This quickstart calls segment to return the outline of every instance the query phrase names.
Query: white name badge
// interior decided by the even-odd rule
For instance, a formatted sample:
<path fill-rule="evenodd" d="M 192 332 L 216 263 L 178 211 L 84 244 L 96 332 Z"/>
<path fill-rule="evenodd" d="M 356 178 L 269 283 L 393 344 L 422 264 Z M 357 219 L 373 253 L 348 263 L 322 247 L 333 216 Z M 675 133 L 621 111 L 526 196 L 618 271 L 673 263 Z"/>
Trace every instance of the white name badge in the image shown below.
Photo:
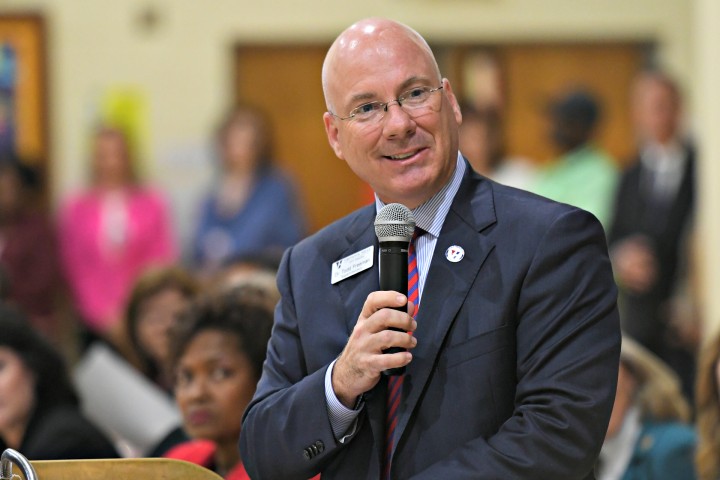
<path fill-rule="evenodd" d="M 341 259 L 334 262 L 332 266 L 331 284 L 334 284 L 367 269 L 371 268 L 373 266 L 374 256 L 374 246 L 372 245 L 347 257 Z"/>

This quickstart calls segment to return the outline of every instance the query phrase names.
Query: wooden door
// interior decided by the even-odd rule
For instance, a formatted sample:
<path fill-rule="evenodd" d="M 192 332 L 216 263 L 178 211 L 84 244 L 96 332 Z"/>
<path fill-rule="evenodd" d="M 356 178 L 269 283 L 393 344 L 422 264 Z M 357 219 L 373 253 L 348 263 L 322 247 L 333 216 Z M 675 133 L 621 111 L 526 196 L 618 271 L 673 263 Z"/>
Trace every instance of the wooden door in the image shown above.
<path fill-rule="evenodd" d="M 552 99 L 567 89 L 581 87 L 595 95 L 601 105 L 602 113 L 596 137 L 597 141 L 621 164 L 630 157 L 634 149 L 634 137 L 629 106 L 630 89 L 633 79 L 644 65 L 647 48 L 640 43 L 595 44 L 561 44 L 519 45 L 504 47 L 500 53 L 505 78 L 508 151 L 514 154 L 524 156 L 543 162 L 553 158 L 557 154 L 548 140 L 547 108 Z"/>

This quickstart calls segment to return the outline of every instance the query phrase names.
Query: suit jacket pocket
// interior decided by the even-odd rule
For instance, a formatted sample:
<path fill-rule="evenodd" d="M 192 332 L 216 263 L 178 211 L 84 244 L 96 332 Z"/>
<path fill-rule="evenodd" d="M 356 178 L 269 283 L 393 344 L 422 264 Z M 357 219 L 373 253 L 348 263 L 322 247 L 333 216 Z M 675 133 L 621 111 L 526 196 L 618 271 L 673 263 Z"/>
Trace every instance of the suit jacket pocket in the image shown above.
<path fill-rule="evenodd" d="M 504 325 L 495 329 L 470 338 L 454 345 L 447 346 L 444 353 L 445 360 L 448 367 L 459 364 L 485 354 L 499 350 L 510 345 L 513 332 L 510 325 Z"/>

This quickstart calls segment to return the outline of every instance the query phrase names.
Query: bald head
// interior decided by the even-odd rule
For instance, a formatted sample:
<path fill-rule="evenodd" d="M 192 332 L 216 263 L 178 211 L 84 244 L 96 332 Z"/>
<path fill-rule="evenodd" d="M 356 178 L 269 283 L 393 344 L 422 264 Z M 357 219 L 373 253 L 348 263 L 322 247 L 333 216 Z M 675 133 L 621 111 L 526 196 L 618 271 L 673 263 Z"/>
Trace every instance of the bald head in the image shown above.
<path fill-rule="evenodd" d="M 322 67 L 322 86 L 328 110 L 334 112 L 335 80 L 346 75 L 349 68 L 365 61 L 371 61 L 379 55 L 387 57 L 397 53 L 413 49 L 425 57 L 424 60 L 430 63 L 439 81 L 441 77 L 436 60 L 428 44 L 420 34 L 411 28 L 403 24 L 392 20 L 381 18 L 368 18 L 359 21 L 349 27 L 338 36 L 329 49 Z"/>

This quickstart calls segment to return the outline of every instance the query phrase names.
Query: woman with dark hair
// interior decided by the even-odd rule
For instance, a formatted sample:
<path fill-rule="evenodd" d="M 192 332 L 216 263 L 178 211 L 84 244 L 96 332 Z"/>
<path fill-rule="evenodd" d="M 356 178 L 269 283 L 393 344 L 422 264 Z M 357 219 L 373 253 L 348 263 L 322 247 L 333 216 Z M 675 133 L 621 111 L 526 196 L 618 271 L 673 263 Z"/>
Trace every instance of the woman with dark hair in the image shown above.
<path fill-rule="evenodd" d="M 118 454 L 110 441 L 80 413 L 78 398 L 72 385 L 63 358 L 44 338 L 34 330 L 19 311 L 0 305 L 0 452 L 7 448 L 13 448 L 32 460 L 84 459 L 89 458 L 116 458 Z"/>
<path fill-rule="evenodd" d="M 247 105 L 238 105 L 229 112 L 222 121 L 216 135 L 219 163 L 219 173 L 211 190 L 202 203 L 192 246 L 194 262 L 201 271 L 208 274 L 215 273 L 230 258 L 267 251 L 281 251 L 300 240 L 305 233 L 305 223 L 294 186 L 288 178 L 272 165 L 272 136 L 266 116 L 257 108 Z"/>
<path fill-rule="evenodd" d="M 254 394 L 257 382 L 260 377 L 273 321 L 272 311 L 267 308 L 264 297 L 258 295 L 259 290 L 253 287 L 240 287 L 223 293 L 197 300 L 184 314 L 173 332 L 171 358 L 175 373 L 175 396 L 182 413 L 185 431 L 193 440 L 178 445 L 166 453 L 166 457 L 181 459 L 202 465 L 215 471 L 227 479 L 242 480 L 249 478 L 241 462 L 237 445 L 241 428 L 242 413 Z"/>
<path fill-rule="evenodd" d="M 131 292 L 126 311 L 126 317 L 129 340 L 136 354 L 139 368 L 144 375 L 161 388 L 169 392 L 173 389 L 169 369 L 169 332 L 175 322 L 178 315 L 199 291 L 200 286 L 193 276 L 180 266 L 150 268 L 137 279 Z"/>

